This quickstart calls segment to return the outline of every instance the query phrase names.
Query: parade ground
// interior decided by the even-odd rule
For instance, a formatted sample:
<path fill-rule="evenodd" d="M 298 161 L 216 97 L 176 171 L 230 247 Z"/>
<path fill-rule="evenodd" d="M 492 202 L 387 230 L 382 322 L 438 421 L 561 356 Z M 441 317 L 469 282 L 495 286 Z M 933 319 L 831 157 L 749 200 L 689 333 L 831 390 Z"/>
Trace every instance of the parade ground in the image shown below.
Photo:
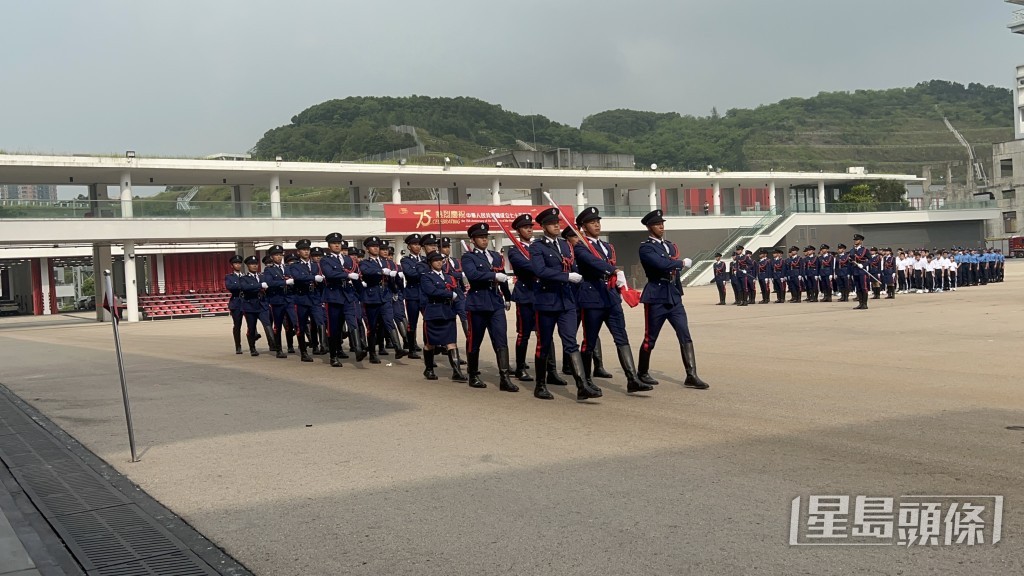
<path fill-rule="evenodd" d="M 486 341 L 480 358 L 487 389 L 476 390 L 450 380 L 442 361 L 437 382 L 422 379 L 422 361 L 383 357 L 384 364 L 329 368 L 323 355 L 313 364 L 274 358 L 260 340 L 261 357 L 234 354 L 228 317 L 143 322 L 121 326 L 140 462 L 131 463 L 110 325 L 72 316 L 0 319 L 0 383 L 257 575 L 367 575 L 938 574 L 1024 574 L 1024 364 L 1021 360 L 1024 263 L 1009 261 L 1005 282 L 938 294 L 901 294 L 894 300 L 870 300 L 868 311 L 853 311 L 854 302 L 718 306 L 714 286 L 687 288 L 685 299 L 701 377 L 712 386 L 706 392 L 686 388 L 678 344 L 667 325 L 652 356 L 652 375 L 661 382 L 651 394 L 628 396 L 610 336 L 603 336 L 605 364 L 616 378 L 595 381 L 605 392 L 598 401 L 577 403 L 574 387 L 554 388 L 555 401 L 536 400 L 529 382 L 516 395 L 498 391 L 492 351 Z M 854 522 L 853 501 L 859 496 L 911 499 L 912 495 L 943 495 L 963 503 L 979 495 L 1003 497 L 999 543 L 990 517 L 981 542 L 922 545 L 850 539 L 809 539 L 807 502 L 819 495 L 849 495 L 846 529 Z M 634 355 L 644 335 L 642 308 L 625 311 Z"/>

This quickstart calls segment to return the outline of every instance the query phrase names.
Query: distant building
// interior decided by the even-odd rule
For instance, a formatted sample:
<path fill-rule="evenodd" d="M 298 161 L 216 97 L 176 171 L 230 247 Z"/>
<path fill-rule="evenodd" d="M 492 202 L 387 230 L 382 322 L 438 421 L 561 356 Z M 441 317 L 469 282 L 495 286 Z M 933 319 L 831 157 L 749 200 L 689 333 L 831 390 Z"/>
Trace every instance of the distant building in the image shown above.
<path fill-rule="evenodd" d="M 57 187 L 53 185 L 0 185 L 0 199 L 9 200 L 36 200 L 53 201 L 57 200 Z"/>
<path fill-rule="evenodd" d="M 985 233 L 989 239 L 1004 238 L 1020 234 L 1022 230 L 1020 222 L 1024 219 L 1024 164 L 1024 64 L 1016 67 L 1013 95 L 1014 99 L 1015 140 L 993 145 L 991 194 L 998 203 L 1002 211 L 1001 222 L 990 222 Z M 1012 22 L 1007 26 L 1013 33 L 1024 34 L 1024 10 L 1015 10 Z M 1009 3 L 1024 6 L 1024 0 L 1005 0 Z"/>
<path fill-rule="evenodd" d="M 494 166 L 500 162 L 502 166 L 514 168 L 543 169 L 548 168 L 563 168 L 605 170 L 635 170 L 634 156 L 630 154 L 597 153 L 573 151 L 567 148 L 557 148 L 545 151 L 521 150 L 495 152 L 486 157 L 474 160 L 474 164 L 482 166 Z"/>

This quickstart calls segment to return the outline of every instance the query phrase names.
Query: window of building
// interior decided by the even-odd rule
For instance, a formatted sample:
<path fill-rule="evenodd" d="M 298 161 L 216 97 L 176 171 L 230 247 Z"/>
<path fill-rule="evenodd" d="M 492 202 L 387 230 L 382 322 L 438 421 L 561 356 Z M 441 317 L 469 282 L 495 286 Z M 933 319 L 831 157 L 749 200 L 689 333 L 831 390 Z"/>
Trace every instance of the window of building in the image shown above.
<path fill-rule="evenodd" d="M 1004 229 L 1004 233 L 1017 233 L 1017 215 L 1016 211 L 1008 211 L 1003 213 Z"/>
<path fill-rule="evenodd" d="M 1013 163 L 1012 159 L 1008 158 L 1006 159 L 1000 159 L 1000 174 L 1001 178 L 1013 178 Z"/>
<path fill-rule="evenodd" d="M 1016 192 L 1013 188 L 1009 190 L 1002 191 L 1002 200 L 1016 200 Z"/>

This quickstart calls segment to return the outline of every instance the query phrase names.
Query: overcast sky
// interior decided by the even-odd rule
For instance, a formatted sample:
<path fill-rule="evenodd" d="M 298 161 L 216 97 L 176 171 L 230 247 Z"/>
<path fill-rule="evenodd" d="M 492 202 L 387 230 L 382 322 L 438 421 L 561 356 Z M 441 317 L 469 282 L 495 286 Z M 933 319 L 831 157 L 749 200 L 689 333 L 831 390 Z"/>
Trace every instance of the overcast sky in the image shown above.
<path fill-rule="evenodd" d="M 419 0 L 286 0 L 181 0 L 158 2 L 91 0 L 24 0 L 4 3 L 0 66 L 0 149 L 10 152 L 69 153 L 119 153 L 131 148 L 144 155 L 198 155 L 249 150 L 267 129 L 288 123 L 293 114 L 324 100 L 355 95 L 473 96 L 521 113 L 538 113 L 575 126 L 588 114 L 622 108 L 706 115 L 714 105 L 722 112 L 825 91 L 902 87 L 933 78 L 1011 87 L 1017 63 L 1024 63 L 1024 39 L 1007 30 L 1014 7 L 999 0 L 637 0 L 613 3 L 602 0 L 429 1 Z"/>

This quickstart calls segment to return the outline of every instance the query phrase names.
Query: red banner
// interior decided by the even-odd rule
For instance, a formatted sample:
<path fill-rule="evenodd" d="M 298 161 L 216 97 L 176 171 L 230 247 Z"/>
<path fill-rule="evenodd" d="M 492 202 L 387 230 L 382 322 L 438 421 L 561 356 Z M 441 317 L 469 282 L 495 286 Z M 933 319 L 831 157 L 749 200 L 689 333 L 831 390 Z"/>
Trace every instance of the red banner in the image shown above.
<path fill-rule="evenodd" d="M 533 217 L 550 206 L 520 205 L 462 205 L 442 204 L 439 211 L 436 204 L 389 204 L 384 204 L 386 223 L 386 233 L 438 233 L 439 229 L 445 234 L 453 235 L 465 232 L 472 224 L 483 222 L 493 225 L 495 216 L 508 227 L 519 214 L 529 213 Z M 558 206 L 570 219 L 574 219 L 573 206 Z M 494 230 L 492 225 L 492 233 L 501 234 L 500 230 Z"/>

